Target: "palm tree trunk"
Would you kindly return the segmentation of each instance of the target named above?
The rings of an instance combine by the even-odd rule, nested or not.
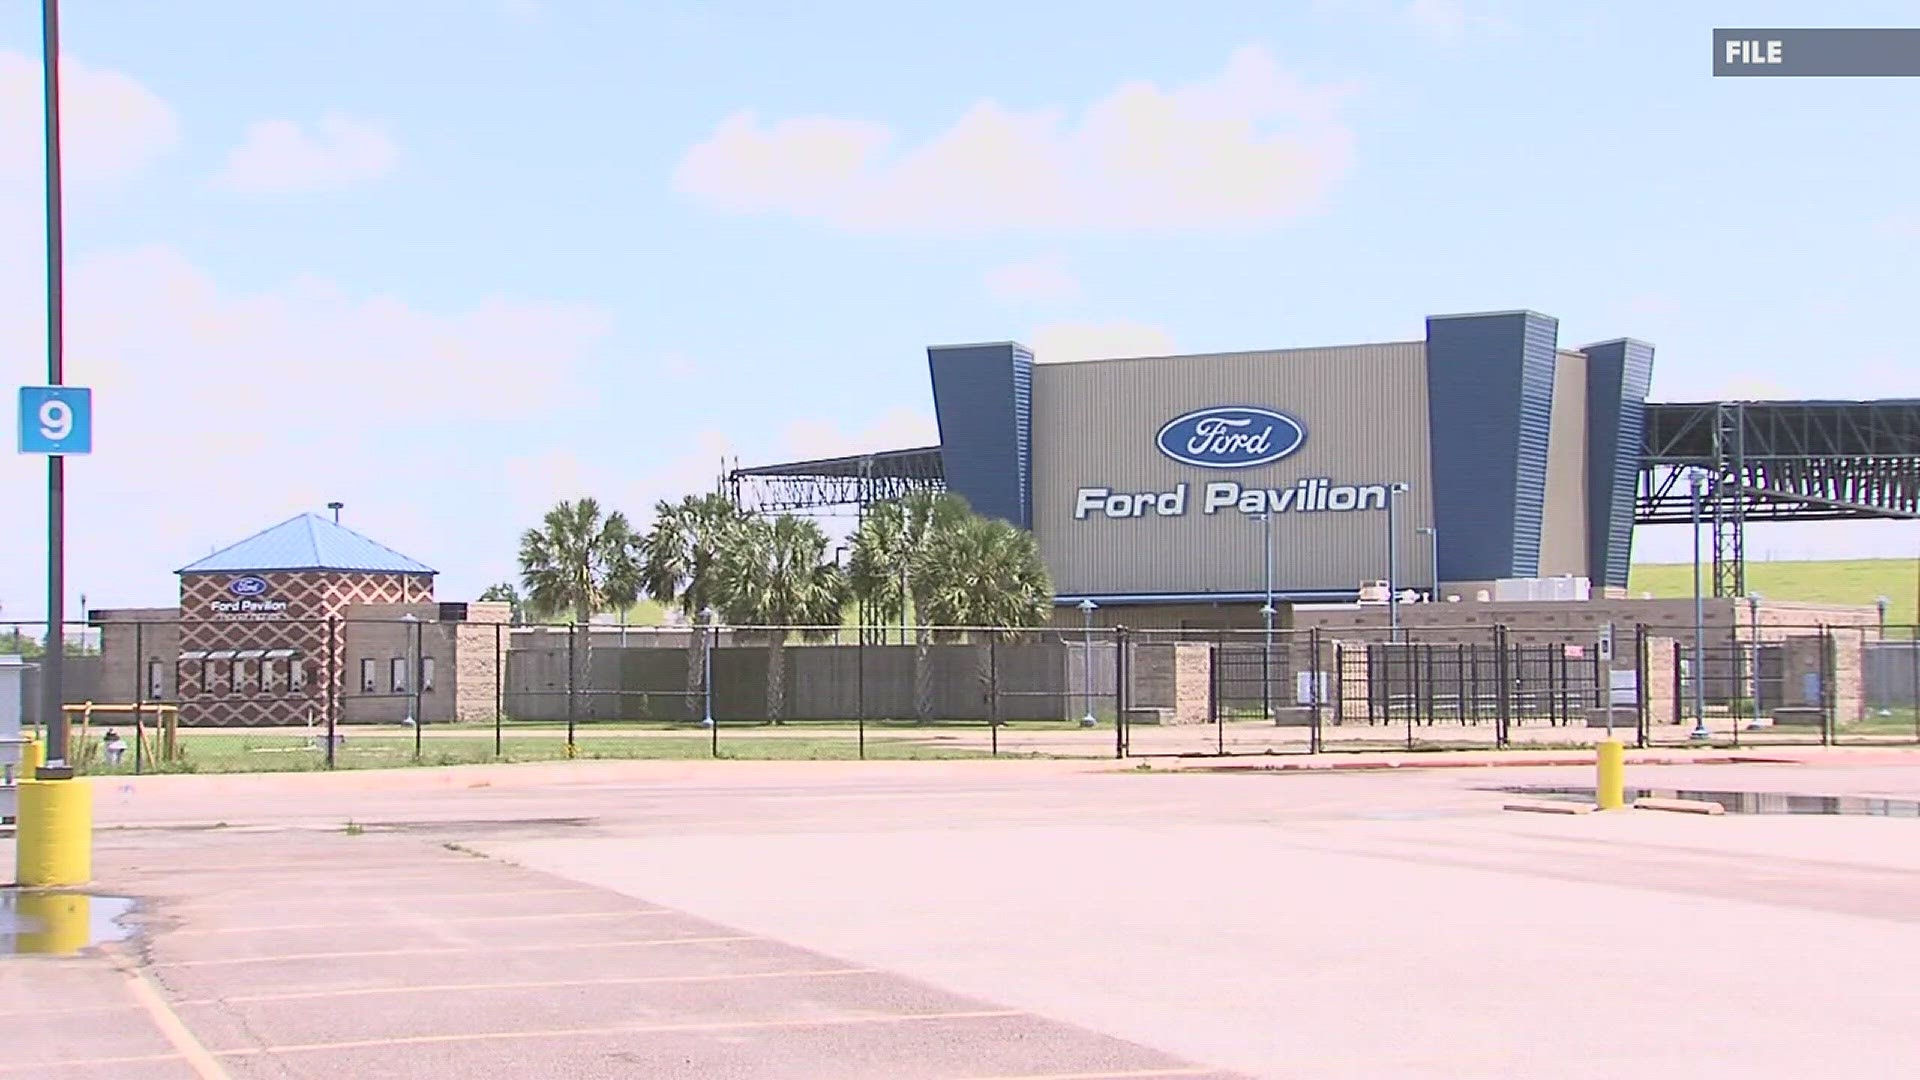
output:
[[[914,699],[916,720],[922,724],[930,723],[933,709],[933,692],[930,659],[930,635],[928,629],[923,626],[916,629],[916,647],[914,663]]]
[[[686,706],[689,719],[700,719],[703,714],[703,696],[705,676],[704,662],[705,635],[710,632],[706,626],[698,626],[690,629],[687,653],[687,685]]]
[[[995,678],[995,648],[993,636],[989,633],[986,641],[975,648],[976,672],[983,698],[986,718],[990,724],[998,723]]]
[[[775,630],[770,633],[768,644],[768,676],[767,695],[768,717],[776,725],[781,723],[784,703],[784,630]]]

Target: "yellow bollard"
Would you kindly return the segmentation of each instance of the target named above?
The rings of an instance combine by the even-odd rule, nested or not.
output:
[[[17,897],[17,912],[24,926],[15,938],[15,952],[29,954],[64,955],[76,953],[90,944],[91,930],[90,897],[84,894],[22,892]]]
[[[1618,741],[1603,741],[1598,744],[1597,761],[1596,806],[1601,810],[1614,810],[1624,807],[1624,755],[1623,744]]]
[[[21,747],[21,764],[16,775],[22,778],[33,778],[43,763],[43,750],[37,739],[30,734]]]
[[[92,789],[88,781],[76,779],[52,780],[23,779],[18,786],[16,836],[16,884],[30,888],[55,888],[85,885],[91,878]]]

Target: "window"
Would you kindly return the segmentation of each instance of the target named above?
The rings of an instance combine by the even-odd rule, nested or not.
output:
[[[228,661],[228,671],[229,675],[228,686],[230,692],[237,693],[241,690],[243,679],[243,673],[244,661],[237,658]]]
[[[394,693],[402,693],[407,691],[407,661],[403,656],[391,660],[391,688]]]
[[[371,658],[362,658],[361,663],[361,678],[362,692],[369,694],[377,692],[376,671],[376,661]]]
[[[420,687],[423,692],[431,692],[434,688],[434,657],[428,656],[421,659]]]
[[[290,690],[298,691],[304,688],[307,683],[307,674],[303,661],[297,657],[290,657],[288,661],[288,683]]]

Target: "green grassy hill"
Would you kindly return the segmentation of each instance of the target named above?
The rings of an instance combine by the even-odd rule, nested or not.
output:
[[[1909,559],[1880,559],[1874,560],[1749,562],[1747,568],[1748,588],[1766,598],[1870,607],[1883,595],[1891,600],[1888,616],[1889,625],[1910,625],[1916,622],[1916,561]],[[1634,597],[1648,591],[1657,597],[1686,597],[1692,595],[1692,565],[1688,564],[1639,564],[1632,567],[1629,588]]]

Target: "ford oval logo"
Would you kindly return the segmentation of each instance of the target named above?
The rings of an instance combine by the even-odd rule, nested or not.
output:
[[[256,576],[249,576],[236,579],[230,583],[229,588],[230,592],[239,597],[256,597],[265,594],[269,587],[265,580]]]
[[[1170,420],[1159,429],[1155,440],[1160,452],[1176,461],[1203,468],[1242,469],[1273,463],[1297,451],[1305,442],[1306,430],[1298,420],[1272,409],[1255,407],[1219,406],[1193,411]]]

